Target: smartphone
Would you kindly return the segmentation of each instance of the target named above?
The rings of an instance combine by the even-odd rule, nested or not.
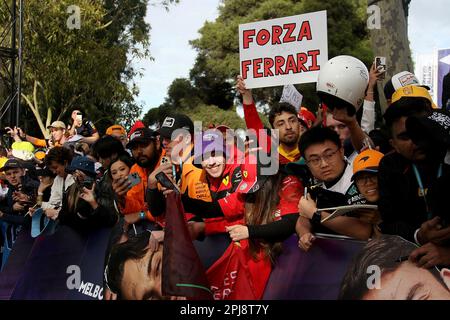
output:
[[[164,172],[160,172],[155,176],[159,183],[164,187],[168,189],[173,190],[177,193],[180,193],[178,188],[169,178]]]
[[[161,166],[163,164],[169,163],[170,161],[169,157],[165,156],[161,158],[161,164],[160,162]]]
[[[375,66],[377,70],[383,72],[383,73],[381,76],[382,79],[386,78],[385,77],[385,72],[387,71],[386,62],[386,57],[378,56],[376,57],[375,58]]]
[[[138,173],[134,172],[136,173],[133,173],[128,176],[128,180],[129,180],[131,184],[130,183],[130,188],[131,188],[137,185],[141,182],[141,179]]]

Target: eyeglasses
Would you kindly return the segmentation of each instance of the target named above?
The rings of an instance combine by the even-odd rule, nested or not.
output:
[[[355,178],[355,180],[356,184],[360,185],[364,185],[370,182],[375,182],[377,179],[377,175],[375,174],[361,174]]]
[[[322,160],[323,160],[327,163],[328,163],[332,162],[333,158],[333,156],[341,149],[338,149],[334,151],[325,152],[323,155],[319,156],[315,156],[306,161],[307,164],[311,166],[316,167],[320,165]]]

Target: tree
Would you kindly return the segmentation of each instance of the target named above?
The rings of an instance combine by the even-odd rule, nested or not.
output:
[[[219,17],[213,22],[206,22],[199,32],[201,37],[190,42],[193,46],[206,61],[205,70],[218,79],[224,79],[231,82],[239,73],[239,67],[238,24],[264,20],[322,10],[327,10],[328,22],[329,57],[345,54],[356,56],[369,65],[373,59],[366,24],[366,18],[360,14],[362,7],[365,12],[366,4],[352,0],[335,0],[327,1],[305,0],[301,1],[295,0],[223,0],[219,8]],[[256,100],[270,105],[279,100],[281,93],[281,87],[254,90],[254,95]],[[314,109],[318,102],[316,97],[314,84],[296,85],[303,94],[305,105]]]
[[[407,26],[407,19],[410,0],[375,1],[369,0],[369,5],[374,5],[378,6],[380,15],[373,18],[380,19],[380,29],[375,28],[370,30],[371,42],[373,50],[377,56],[382,56],[386,57],[388,66],[384,82],[378,84],[379,92],[383,91],[382,89],[387,81],[395,74],[402,71],[408,71],[413,72],[413,65],[411,56],[411,52],[409,44]],[[386,100],[381,99],[382,105],[382,109],[385,110],[387,106]]]
[[[228,109],[233,106],[234,94],[233,86],[224,78],[219,78],[206,67],[206,56],[199,54],[193,67],[190,72],[190,78],[201,100],[208,105],[215,105],[222,109]]]
[[[80,108],[99,126],[100,131],[119,120],[123,124],[127,125],[139,116],[142,107],[134,102],[139,90],[133,80],[139,74],[132,66],[131,61],[135,58],[149,57],[149,36],[150,26],[144,21],[149,0],[100,1],[82,0],[67,0],[49,1],[27,0],[26,4],[24,29],[24,65],[23,98],[28,108],[33,112],[41,132],[46,135],[46,128],[52,120],[68,118],[71,109]],[[73,18],[67,9],[73,5],[80,7],[80,28],[68,28],[68,22]],[[29,131],[36,133],[36,127],[22,115],[22,119]],[[167,6],[179,0],[166,0],[153,4]]]

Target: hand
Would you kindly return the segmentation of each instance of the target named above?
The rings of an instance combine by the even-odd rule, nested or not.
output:
[[[412,262],[416,263],[418,267],[421,267],[427,269],[431,268],[435,266],[450,266],[450,248],[448,247],[439,246],[433,243],[429,242],[423,246],[414,250],[410,255],[409,258]]]
[[[248,105],[253,103],[253,98],[251,90],[247,89],[245,83],[244,79],[240,75],[237,77],[236,90],[242,95],[243,99],[243,103]]]
[[[12,138],[17,137],[19,137],[18,132],[18,131],[17,127],[12,128],[10,127],[5,127],[6,131],[7,129],[7,134],[9,134]]]
[[[173,180],[172,164],[170,163],[166,163],[161,165],[151,173],[148,179],[148,188],[151,189],[156,189],[157,187],[158,182],[156,178],[156,175],[161,172],[164,172],[169,178]]]
[[[307,233],[299,237],[299,241],[298,244],[299,248],[300,248],[306,252],[310,249],[312,245],[316,238],[315,237],[312,233]]]
[[[373,63],[370,69],[369,76],[369,78],[368,91],[372,91],[373,93],[373,88],[376,86],[377,82],[377,81],[381,81],[384,73],[386,72],[384,71],[380,71],[376,69],[376,65],[377,64]]]
[[[53,182],[52,180],[44,179],[40,182],[39,188],[38,186],[38,193],[43,193],[48,187],[52,186]]]
[[[124,215],[124,219],[127,224],[132,224],[136,223],[141,220],[140,215],[140,213],[133,213],[135,214],[130,214]]]
[[[131,183],[127,177],[123,178],[121,178],[116,180],[112,182],[112,186],[113,190],[117,195],[120,198],[124,198],[127,193],[131,188]]]
[[[29,208],[27,214],[31,215],[29,216],[31,217],[33,216],[35,212],[38,208],[34,207],[30,207],[32,208]]]
[[[13,191],[13,200],[16,201],[24,202],[28,202],[30,201],[30,197],[27,195],[19,191],[15,191],[14,193]]]
[[[44,210],[45,215],[50,219],[55,220],[58,218],[61,208],[56,209],[52,208],[51,208]]]
[[[434,218],[423,223],[420,228],[417,235],[417,239],[420,244],[425,244],[431,241],[434,242],[438,242],[450,238],[450,227],[443,229],[440,223],[440,217],[434,217]]]
[[[19,212],[24,210],[25,208],[26,207],[18,202],[15,202],[13,205],[13,211],[17,211]]]
[[[357,123],[356,116],[349,116],[348,113],[347,108],[335,108],[331,111],[334,119],[343,123],[347,125],[348,126],[355,125],[353,124]]]
[[[299,215],[307,218],[311,220],[314,214],[317,210],[317,206],[316,203],[311,197],[309,193],[308,193],[300,198],[298,205]]]
[[[98,206],[95,195],[95,182],[92,187],[92,189],[89,189],[85,187],[83,187],[81,192],[79,197],[87,202],[95,209],[96,206]]]
[[[151,252],[153,252],[157,251],[161,242],[163,242],[164,238],[164,231],[160,230],[158,231],[152,231],[151,234],[149,242],[149,248]]]
[[[205,223],[203,222],[199,222],[191,221],[187,223],[188,230],[190,234],[192,240],[193,240],[197,239],[203,235],[204,235],[205,229]]]
[[[111,292],[108,288],[104,288],[104,293],[103,298],[104,296],[103,300],[117,300],[117,295]]]
[[[247,239],[249,238],[249,234],[248,227],[243,225],[236,225],[232,226],[228,226],[226,227],[226,231],[230,233],[229,234],[232,240],[236,242],[242,240]]]

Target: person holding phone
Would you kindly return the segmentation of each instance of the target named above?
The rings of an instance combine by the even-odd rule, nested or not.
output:
[[[98,132],[93,122],[85,118],[83,114],[80,110],[74,110],[71,115],[72,123],[69,129],[70,136],[78,135],[83,136],[82,142],[88,143],[90,145],[96,142],[100,137]]]
[[[161,159],[164,155],[161,149],[160,142],[158,138],[158,133],[148,128],[139,128],[130,137],[130,141],[126,147],[131,150],[133,157],[136,162],[130,170],[130,174],[137,173],[140,179],[139,183],[133,186],[132,183],[128,177],[119,177],[112,182],[112,187],[115,193],[120,213],[124,215],[135,214],[138,212],[144,212],[146,218],[150,220],[155,221],[149,210],[145,200],[145,191],[147,188],[148,178],[161,163]],[[171,168],[171,165],[166,165]]]
[[[97,174],[95,168],[95,162],[89,158],[84,156],[74,158],[66,170],[74,177],[75,183],[70,186],[64,195],[61,210],[59,214],[59,220],[61,224],[68,225],[76,229],[81,230],[104,227],[112,227],[117,221],[117,216],[115,212],[111,211],[99,201],[100,195],[96,191],[96,178]]]
[[[39,182],[32,179],[27,175],[21,163],[16,159],[9,159],[0,170],[5,173],[5,177],[8,184],[8,192],[5,199],[0,204],[0,223],[1,237],[6,240],[3,245],[3,253],[2,264],[4,265],[19,233],[23,229],[28,229],[30,224],[30,218],[27,214],[28,209],[34,204]]]

